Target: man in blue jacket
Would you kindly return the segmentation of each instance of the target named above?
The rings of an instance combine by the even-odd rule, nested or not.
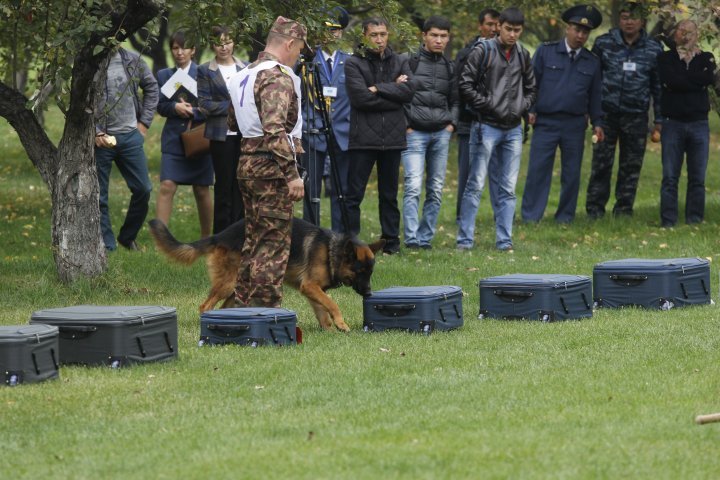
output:
[[[158,84],[150,69],[139,54],[120,48],[110,56],[104,88],[100,92],[95,117],[96,126],[95,155],[100,194],[101,231],[106,249],[113,252],[118,244],[131,251],[140,250],[135,240],[147,216],[152,185],[150,181],[146,156],[144,150],[144,139],[153,120],[159,97]],[[115,162],[131,192],[131,196],[124,222],[116,239],[112,229],[109,210],[109,184],[113,161]]]
[[[305,152],[302,157],[302,163],[308,174],[308,194],[304,198],[303,219],[320,225],[320,194],[322,186],[322,178],[328,156],[330,161],[332,194],[330,199],[331,209],[331,227],[333,231],[344,233],[345,229],[342,218],[342,205],[338,195],[347,193],[347,179],[349,164],[348,148],[350,125],[350,102],[345,85],[345,63],[349,57],[348,53],[337,48],[349,19],[348,13],[341,7],[331,10],[332,18],[325,22],[327,31],[321,45],[316,46],[311,68],[304,68],[303,77],[307,94],[303,99],[303,140]],[[324,125],[314,87],[315,75],[319,81],[331,125]],[[327,138],[323,128],[331,128],[335,145],[328,145]],[[339,187],[335,183],[333,172],[337,172]]]
[[[657,57],[662,51],[661,45],[649,37],[643,28],[645,23],[645,8],[641,3],[628,1],[620,6],[619,26],[596,39],[592,51],[601,61],[603,78],[602,89],[602,109],[604,113],[603,128],[606,139],[595,146],[592,162],[592,169],[587,191],[586,210],[588,217],[592,219],[603,217],[610,194],[610,187],[616,144],[620,145],[618,174],[615,189],[616,202],[613,208],[613,215],[632,215],[634,202],[645,150],[648,131],[648,113],[650,98],[652,98],[655,121],[655,131],[659,132],[661,119],[660,96],[661,87],[657,69]]]
[[[597,141],[603,141],[603,130],[599,123],[602,117],[601,102],[601,68],[599,59],[584,47],[591,30],[598,27],[602,21],[602,14],[592,5],[578,5],[565,11],[561,18],[567,23],[565,38],[559,41],[545,43],[538,48],[533,58],[533,66],[538,87],[537,103],[530,109],[529,122],[534,128],[530,150],[528,170],[521,210],[523,221],[536,223],[542,219],[548,200],[556,151],[559,145],[561,152],[561,188],[559,204],[555,216],[556,222],[569,223],[574,219],[580,185],[580,177],[588,115],[593,126]]]

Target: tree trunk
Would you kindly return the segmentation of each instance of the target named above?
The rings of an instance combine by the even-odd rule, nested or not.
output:
[[[63,283],[71,283],[83,277],[96,277],[104,273],[107,267],[107,256],[100,229],[99,190],[94,155],[94,125],[91,120],[90,125],[79,125],[68,122],[59,145],[56,162],[57,167],[50,190],[52,201],[52,248],[59,278]]]

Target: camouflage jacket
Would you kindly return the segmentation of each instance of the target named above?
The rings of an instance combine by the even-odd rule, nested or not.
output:
[[[615,28],[600,36],[594,42],[592,52],[600,58],[603,78],[602,85],[602,110],[606,113],[632,113],[643,114],[648,111],[650,99],[652,96],[654,113],[657,122],[660,118],[660,98],[661,86],[657,66],[657,57],[663,50],[659,42],[648,37],[647,33],[643,30],[639,39],[629,47],[624,41],[620,30]]]
[[[264,153],[272,153],[274,158],[278,163],[283,174],[288,182],[299,178],[295,158],[287,134],[291,132],[298,119],[299,107],[295,93],[292,77],[282,72],[283,67],[291,71],[290,67],[277,66],[258,73],[254,87],[255,102],[258,107],[264,133],[264,137],[246,138],[241,139],[241,154]],[[248,67],[253,67],[263,61],[270,60],[279,61],[275,56],[267,52],[261,52],[257,60]],[[304,151],[298,138],[295,142],[295,151],[298,155]]]

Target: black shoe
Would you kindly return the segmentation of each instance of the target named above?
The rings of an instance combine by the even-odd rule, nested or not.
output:
[[[423,244],[418,247],[424,250],[432,250],[432,245],[430,244]]]
[[[140,249],[135,240],[131,240],[131,241],[126,243],[118,241],[119,244],[126,249],[132,251],[140,251]]]
[[[391,255],[396,254],[400,252],[400,248],[399,244],[390,244],[389,246],[387,243],[383,249],[383,253],[389,255]]]
[[[419,244],[415,243],[406,243],[405,246],[405,248],[415,250],[421,248]]]

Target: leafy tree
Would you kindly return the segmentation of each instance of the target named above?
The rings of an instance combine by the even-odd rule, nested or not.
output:
[[[106,66],[112,49],[158,16],[165,4],[160,0],[103,1],[99,0],[11,0],[0,5],[0,16],[3,26],[0,47],[0,56],[10,60],[10,74],[0,80],[0,115],[12,125],[28,155],[50,191],[52,206],[52,247],[59,278],[66,283],[83,276],[97,276],[105,271],[107,259],[100,232],[99,192],[94,159],[94,125],[93,112],[99,85],[103,85]],[[38,114],[51,97],[65,114],[66,121],[63,136],[56,147],[49,138],[38,119]],[[16,80],[20,61],[37,75],[34,90],[29,99]],[[31,46],[32,50],[20,48],[21,44]]]

